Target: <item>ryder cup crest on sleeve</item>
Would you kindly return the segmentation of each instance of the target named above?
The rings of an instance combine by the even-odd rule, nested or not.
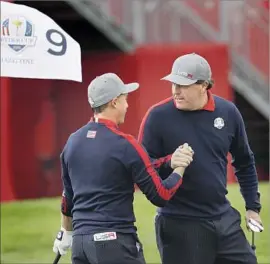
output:
[[[107,73],[97,77],[89,84],[88,89],[88,100],[91,107],[94,108],[104,105],[122,94],[127,94],[136,90],[140,87],[138,83],[134,83],[124,84],[124,83],[116,74],[112,73]]]
[[[209,64],[206,59],[199,55],[195,53],[191,53],[193,54],[187,54],[179,57],[174,61],[171,72],[170,74],[162,78],[161,80],[166,80],[179,85],[190,85],[195,83],[200,80],[206,81],[210,81],[212,76],[212,73],[211,68]]]

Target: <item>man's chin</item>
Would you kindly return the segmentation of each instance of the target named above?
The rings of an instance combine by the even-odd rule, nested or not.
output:
[[[184,103],[176,102],[175,100],[175,107],[180,110],[186,111],[190,111],[187,105]]]

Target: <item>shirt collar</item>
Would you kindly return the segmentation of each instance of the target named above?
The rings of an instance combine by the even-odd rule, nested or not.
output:
[[[207,103],[206,104],[203,108],[202,110],[211,111],[212,113],[215,109],[215,103],[213,95],[210,91],[207,91],[208,99]]]
[[[103,124],[109,127],[113,127],[118,128],[118,125],[114,122],[108,119],[102,118],[98,118],[92,117],[90,120],[90,122],[98,123]]]

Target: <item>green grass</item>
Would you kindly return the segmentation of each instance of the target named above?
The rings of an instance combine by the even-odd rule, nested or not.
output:
[[[60,224],[60,215],[59,210],[60,198],[46,199],[1,204],[1,263],[52,263],[54,256],[52,249],[52,245]],[[155,207],[150,204],[142,194],[138,192],[135,197],[135,210],[137,221],[138,232],[141,240],[144,246],[144,250],[147,263],[160,263],[159,257],[155,242],[154,225]],[[260,184],[260,188],[262,195],[262,204],[264,208],[261,214],[265,227],[265,231],[256,236],[257,254],[259,263],[270,263],[270,259],[269,226],[270,222],[269,201],[269,192],[270,194],[269,184]],[[230,185],[228,196],[234,207],[241,211],[242,216],[244,216],[244,205],[242,197],[240,195],[238,185]],[[61,259],[60,263],[70,263],[70,253]],[[251,238],[251,234],[247,233],[248,238]]]

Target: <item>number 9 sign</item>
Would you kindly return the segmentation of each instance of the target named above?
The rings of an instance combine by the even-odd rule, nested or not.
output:
[[[5,77],[26,78],[49,79],[82,81],[81,60],[81,46],[68,34],[51,18],[36,9],[24,5],[5,2],[1,2],[1,76]]]
[[[60,47],[62,48],[58,51],[56,51],[50,48],[46,51],[52,55],[58,56],[62,56],[66,53],[67,49],[67,41],[64,35],[59,31],[55,29],[51,29],[46,32],[46,37],[49,43],[50,43],[55,46]],[[60,41],[55,41],[53,38],[53,36],[57,37],[60,36]]]

